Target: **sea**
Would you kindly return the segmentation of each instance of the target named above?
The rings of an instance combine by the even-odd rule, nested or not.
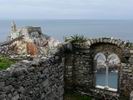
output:
[[[42,29],[43,34],[46,34],[53,37],[58,40],[62,42],[62,40],[63,42],[65,37],[68,37],[74,34],[84,35],[86,37],[90,38],[107,37],[113,37],[119,39],[121,39],[125,41],[129,41],[133,42],[133,20],[69,20],[65,19],[67,20],[14,20],[16,23],[17,27],[30,26],[40,26]],[[12,20],[0,20],[0,42],[5,41],[10,32],[11,28],[11,26]]]
[[[103,86],[103,87],[107,86],[114,89],[118,89],[118,73],[116,72],[109,72],[108,77],[108,84],[106,84],[106,80],[107,82],[106,77],[106,73],[96,73],[96,85],[99,86]]]

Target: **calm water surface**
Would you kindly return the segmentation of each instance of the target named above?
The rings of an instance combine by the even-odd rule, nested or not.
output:
[[[120,39],[133,41],[133,20],[16,20],[16,24],[20,27],[25,26],[38,26],[42,27],[42,30],[44,34],[47,34],[54,37],[55,38],[61,41],[63,41],[63,40],[65,36],[69,36],[73,34],[81,34],[86,36],[90,38],[97,37],[106,37],[104,36],[111,37],[120,38]],[[0,41],[1,41],[5,40],[10,31],[11,22],[13,21],[9,20],[0,20]]]
[[[109,74],[108,81],[108,85],[109,87],[117,89],[118,87],[118,73],[114,72],[110,72]],[[96,85],[105,86],[106,86],[106,77],[105,73],[101,74],[97,73],[96,76]]]

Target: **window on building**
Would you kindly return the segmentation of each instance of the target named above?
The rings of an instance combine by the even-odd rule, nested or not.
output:
[[[31,32],[30,35],[32,39],[37,38],[39,37],[39,33],[37,32]]]
[[[120,64],[120,60],[118,56],[117,55],[113,53],[111,54],[97,53],[94,58],[95,64],[95,68],[96,68],[95,72],[96,80],[96,88],[106,89],[112,91],[117,91],[118,85],[118,68]]]

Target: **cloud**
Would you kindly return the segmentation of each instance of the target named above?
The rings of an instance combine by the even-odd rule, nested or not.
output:
[[[133,5],[132,7],[133,1],[131,0],[0,0],[0,18],[6,18],[11,19],[9,18],[24,19],[47,19],[68,19],[66,18],[71,19],[77,18],[80,19],[119,19],[126,19],[133,18],[133,14],[131,14],[131,13],[133,9]]]

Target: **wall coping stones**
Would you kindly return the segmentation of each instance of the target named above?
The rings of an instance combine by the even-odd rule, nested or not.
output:
[[[126,47],[127,43],[126,41],[123,41],[119,39],[110,38],[102,37],[104,38],[100,38],[86,39],[88,40],[84,43],[74,43],[75,48],[77,44],[78,45],[77,48],[85,48],[85,47],[88,48],[92,45],[94,44],[101,43],[110,43],[118,46],[119,47],[123,48]],[[66,44],[68,44],[67,42]],[[129,42],[129,44],[130,44],[130,43]],[[80,47],[78,47],[78,46],[79,46]]]

